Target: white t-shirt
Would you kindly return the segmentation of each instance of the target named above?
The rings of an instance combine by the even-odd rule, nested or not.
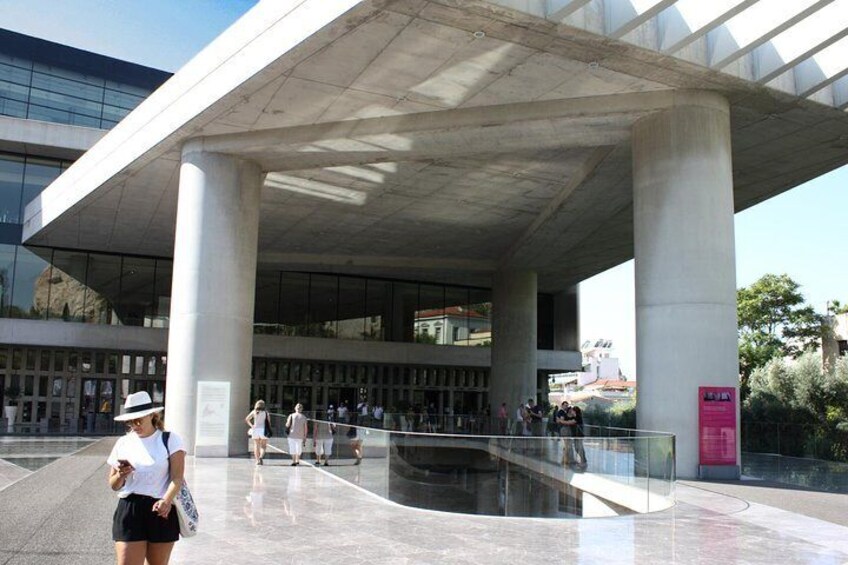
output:
[[[128,477],[124,485],[118,492],[119,498],[125,498],[131,494],[145,495],[158,499],[164,496],[170,483],[168,453],[163,441],[161,431],[157,430],[151,435],[142,439],[133,431],[119,438],[107,459],[107,463],[114,468],[118,468],[120,459],[126,459],[135,469]],[[181,451],[186,451],[181,438],[171,431],[168,444],[171,454]]]

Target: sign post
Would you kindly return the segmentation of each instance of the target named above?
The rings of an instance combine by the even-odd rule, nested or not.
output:
[[[197,387],[196,435],[195,448],[195,456],[200,457],[228,457],[230,390],[230,383],[225,381],[198,381]]]
[[[735,387],[699,387],[699,472],[700,479],[739,479],[740,469],[737,457],[737,392]]]

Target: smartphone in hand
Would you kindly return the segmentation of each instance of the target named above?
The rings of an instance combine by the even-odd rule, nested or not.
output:
[[[130,468],[132,469],[132,466],[128,460],[124,459],[119,459],[118,461],[119,469],[123,469]]]

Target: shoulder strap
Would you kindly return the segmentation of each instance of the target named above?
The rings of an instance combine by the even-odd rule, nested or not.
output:
[[[167,451],[168,455],[168,459],[169,477],[170,475],[170,451],[168,443],[169,443],[170,431],[163,431],[162,434],[162,439]]]

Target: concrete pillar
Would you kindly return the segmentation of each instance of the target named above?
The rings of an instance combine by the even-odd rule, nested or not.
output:
[[[198,449],[196,455],[230,455],[245,452],[247,444],[243,417],[250,409],[249,396],[260,193],[263,177],[258,165],[226,155],[204,152],[200,144],[190,142],[183,148],[178,199],[168,351],[166,418],[169,427],[184,437],[189,454],[195,453],[196,428],[195,424],[198,381],[222,381],[230,384],[229,405],[224,407],[229,427],[226,437],[226,450],[220,445],[215,449]]]
[[[676,433],[677,476],[684,479],[698,476],[698,386],[738,386],[738,365],[735,280],[734,212],[729,110],[726,100],[714,93],[681,93],[675,107],[639,120],[633,127],[634,234],[638,395],[638,428]],[[737,428],[737,462],[739,458],[739,433]]]
[[[510,414],[514,414],[518,404],[532,398],[537,399],[537,274],[532,271],[502,271],[494,275],[492,317],[493,321],[492,360],[489,401],[494,411],[502,402],[506,402]]]
[[[561,351],[580,351],[579,301],[579,292],[578,285],[574,285],[554,295],[554,350]]]

